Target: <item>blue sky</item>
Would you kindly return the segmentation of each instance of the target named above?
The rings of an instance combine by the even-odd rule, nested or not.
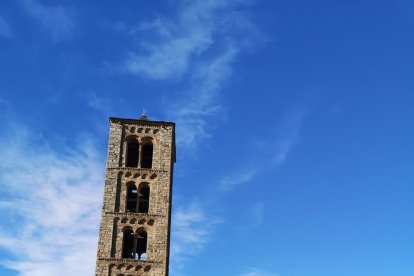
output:
[[[410,276],[414,274],[414,157],[414,2],[406,0],[389,1],[211,0],[148,1],[6,0],[0,4],[0,275],[44,276],[49,275],[92,275],[94,270],[108,131],[108,117],[138,118],[145,107],[151,119],[177,122],[177,159],[175,167],[172,222],[171,275],[288,276]]]

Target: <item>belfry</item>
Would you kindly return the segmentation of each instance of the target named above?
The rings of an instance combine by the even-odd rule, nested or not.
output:
[[[148,120],[145,115],[138,119],[131,119],[109,118],[110,128],[103,203],[98,246],[95,276],[128,276],[137,275],[168,276],[171,212],[173,165],[175,161],[175,124],[171,122],[155,121]]]

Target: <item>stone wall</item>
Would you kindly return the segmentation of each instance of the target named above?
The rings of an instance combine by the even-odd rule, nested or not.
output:
[[[107,165],[104,190],[104,195],[97,256],[96,275],[102,276],[117,275],[145,275],[164,276],[168,275],[171,205],[173,163],[175,162],[175,124],[168,122],[164,122],[111,118],[108,151]],[[151,169],[126,167],[126,156],[127,140],[134,136],[139,142],[150,139],[153,144],[153,161]],[[122,259],[123,230],[128,228],[135,232],[142,227],[147,233],[147,255],[146,260]],[[149,213],[136,213],[126,212],[126,203],[127,185],[133,181],[137,186],[145,181],[150,188]]]

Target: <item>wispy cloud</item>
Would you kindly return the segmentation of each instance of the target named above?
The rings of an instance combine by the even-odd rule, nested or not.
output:
[[[233,175],[228,175],[222,178],[220,182],[220,186],[219,189],[223,191],[228,191],[241,184],[248,182],[253,179],[256,174],[258,171],[257,167],[253,169],[244,169],[232,174]]]
[[[0,98],[0,107],[1,105],[6,106],[10,106],[10,102],[4,99]]]
[[[262,202],[258,202],[252,206],[251,213],[251,217],[252,219],[250,227],[255,228],[259,226],[263,223],[264,209],[264,205]]]
[[[75,149],[59,145],[59,153],[40,139],[33,138],[35,131],[20,127],[11,129],[8,137],[2,137],[0,141],[0,192],[2,200],[0,204],[0,211],[2,218],[0,225],[0,246],[14,254],[13,260],[3,260],[1,264],[17,271],[24,276],[65,275],[92,275],[94,271],[102,187],[99,183],[103,183],[103,162],[98,156],[92,145],[87,143],[77,145]]]
[[[233,72],[233,64],[241,51],[262,39],[260,33],[250,21],[247,15],[240,10],[251,1],[195,0],[197,1],[180,1],[175,17],[169,18],[158,17],[154,21],[141,23],[139,28],[134,28],[134,33],[139,32],[141,44],[139,49],[129,54],[124,66],[126,71],[154,80],[172,81],[172,85],[179,83],[178,88],[173,92],[174,96],[167,97],[170,107],[167,112],[168,117],[177,122],[177,144],[186,148],[195,148],[201,140],[208,138],[211,130],[208,126],[215,125],[207,122],[213,116],[217,116],[224,108],[218,104],[218,99],[226,82],[231,76]]]
[[[105,114],[110,114],[112,109],[111,106],[111,101],[107,98],[100,96],[98,96],[95,92],[91,91],[93,92],[87,93],[86,98],[89,107],[90,107],[95,110]]]
[[[34,0],[24,0],[24,7],[28,13],[30,15],[41,24],[41,25],[50,35],[55,42],[71,39],[75,34],[76,23],[75,22],[74,14],[64,7],[59,5],[52,6],[42,5],[38,1]]]
[[[283,115],[280,121],[276,126],[277,134],[273,141],[267,141],[267,144],[263,143],[262,142],[259,146],[262,150],[266,150],[270,154],[269,159],[269,166],[277,166],[283,163],[286,159],[292,148],[299,140],[300,136],[299,136],[303,121],[304,117],[306,113],[304,109],[295,109],[297,110],[290,111]]]
[[[6,20],[1,16],[0,17],[0,37],[7,38],[11,38],[12,36],[12,32],[10,27]]]
[[[270,272],[257,268],[250,268],[245,272],[240,275],[241,276],[278,276],[280,275]]]
[[[172,233],[171,256],[171,261],[172,275],[184,275],[182,270],[186,262],[191,258],[199,254],[209,241],[212,232],[217,224],[220,223],[220,220],[207,214],[204,208],[199,204],[191,203],[188,205],[182,205],[176,208],[178,210],[173,213],[172,220]]]
[[[168,116],[173,118],[177,124],[177,143],[186,148],[195,148],[200,140],[210,137],[208,130],[208,125],[213,125],[213,123],[207,119],[211,119],[216,115],[220,113],[223,109],[220,105],[215,102],[225,82],[232,73],[232,67],[231,65],[238,51],[229,45],[228,48],[217,57],[201,64],[195,70],[190,88],[182,94],[183,96],[180,100],[176,100],[169,109]]]
[[[169,19],[159,17],[151,22],[145,22],[140,25],[139,31],[147,35],[146,40],[141,42],[141,49],[136,53],[130,53],[126,64],[126,69],[141,76],[159,80],[162,80],[181,77],[188,69],[198,56],[206,52],[213,43],[213,36],[216,26],[215,13],[228,1],[204,1],[196,0],[191,3],[186,1],[181,1],[177,16]]]
[[[251,148],[254,149],[254,153],[249,154],[250,159],[241,164],[240,163],[240,168],[229,174],[222,177],[218,189],[223,192],[232,190],[238,186],[249,182],[262,171],[265,170],[273,169],[285,162],[294,145],[297,143],[300,137],[300,131],[305,114],[305,110],[297,109],[298,110],[288,112],[282,116],[281,121],[274,127],[279,131],[271,138],[267,139],[255,139],[256,143],[256,146]]]
[[[279,130],[274,142],[269,144],[272,146],[270,147],[272,154],[271,161],[273,165],[279,165],[285,161],[289,153],[294,145],[298,142],[299,138],[300,130],[302,126],[303,120],[306,112],[302,109],[296,109],[296,110],[288,112],[282,117],[281,121],[277,126]]]

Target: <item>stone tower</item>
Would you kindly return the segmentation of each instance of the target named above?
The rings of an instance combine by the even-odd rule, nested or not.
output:
[[[163,276],[168,275],[172,188],[173,166],[175,159],[175,124],[171,122],[151,121],[144,116],[139,119],[130,119],[110,118],[110,130],[103,203],[97,256],[96,271],[96,276],[119,276],[140,275]]]

